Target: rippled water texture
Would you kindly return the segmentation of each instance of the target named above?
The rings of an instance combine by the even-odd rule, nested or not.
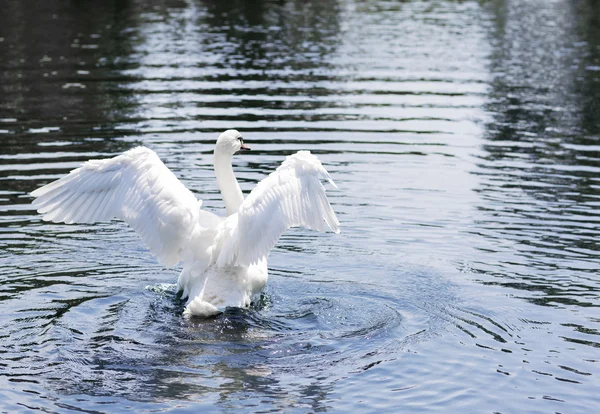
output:
[[[245,2],[132,0],[109,2],[51,0],[4,2],[0,25],[0,412],[238,411],[331,412],[597,412],[600,368],[600,243],[600,8],[592,0],[390,1],[261,1]],[[227,128],[239,128],[254,151],[237,156],[234,166],[245,194],[291,152],[303,149],[317,153],[340,188],[327,192],[343,226],[340,236],[295,229],[286,233],[270,256],[270,280],[260,303],[248,311],[231,310],[213,320],[184,320],[174,284],[179,271],[160,267],[128,227],[117,221],[92,226],[45,224],[31,207],[30,191],[59,177],[89,158],[109,157],[141,144],[151,147],[212,212],[225,213],[212,170],[212,149],[218,133]]]

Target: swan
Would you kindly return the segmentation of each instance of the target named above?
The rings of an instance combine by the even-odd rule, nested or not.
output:
[[[218,185],[226,207],[226,216],[222,217],[201,208],[203,204],[176,177],[151,149],[139,146],[113,158],[87,161],[67,175],[32,192],[34,206],[44,220],[59,223],[89,223],[107,221],[117,217],[130,225],[161,264],[169,268],[182,262],[182,269],[176,287],[185,301],[184,316],[210,317],[219,314],[227,307],[247,307],[258,298],[268,279],[267,256],[285,230],[291,227],[300,226],[319,231],[331,230],[339,234],[339,222],[326,196],[321,180],[325,180],[337,188],[330,176],[317,157],[307,151],[300,151],[287,157],[277,169],[257,184],[245,199],[233,172],[232,158],[239,150],[250,150],[237,130],[228,130],[219,135],[214,152],[214,169]]]

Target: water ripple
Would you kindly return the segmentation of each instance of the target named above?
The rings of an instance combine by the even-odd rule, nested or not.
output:
[[[600,153],[597,116],[598,36],[590,18],[598,8],[584,2],[352,2],[266,2],[223,4],[212,2],[149,2],[107,5],[67,3],[51,0],[33,15],[19,2],[11,2],[0,21],[7,30],[0,38],[0,247],[0,382],[3,411],[100,411],[130,407],[138,411],[170,411],[172,407],[229,411],[407,411],[588,412],[597,406],[600,286],[597,276]],[[281,239],[270,258],[270,282],[261,302],[248,311],[229,310],[213,320],[185,320],[174,286],[178,271],[159,267],[129,228],[117,221],[90,226],[44,224],[31,206],[30,191],[59,177],[89,158],[108,158],[140,144],[150,146],[211,211],[222,213],[223,205],[212,171],[212,151],[216,134],[232,126],[242,131],[255,151],[235,158],[234,167],[245,194],[292,152],[303,149],[317,153],[341,189],[327,193],[344,229],[338,237],[295,229]]]

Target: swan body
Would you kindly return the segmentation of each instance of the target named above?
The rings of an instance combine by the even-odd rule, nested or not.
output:
[[[214,153],[214,165],[216,177],[226,208],[226,217],[221,217],[202,209],[202,201],[197,199],[162,162],[152,150],[139,146],[111,159],[88,161],[65,176],[32,192],[33,204],[46,221],[68,223],[91,223],[120,218],[131,226],[161,264],[171,267],[181,262],[183,267],[176,286],[186,301],[184,315],[206,317],[218,314],[226,307],[247,307],[258,298],[268,279],[267,256],[283,232],[291,227],[301,226],[320,231],[331,230],[339,234],[339,222],[328,201],[321,180],[326,180],[335,186],[328,173],[317,158],[308,151],[301,151],[288,157],[276,170],[260,182],[245,199],[233,172],[232,157],[238,151],[248,149],[238,131],[229,129],[219,136]]]

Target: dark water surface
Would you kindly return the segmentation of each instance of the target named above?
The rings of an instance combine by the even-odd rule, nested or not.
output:
[[[111,1],[3,1],[0,23],[0,412],[238,411],[331,412],[597,412],[600,408],[600,6],[591,0],[394,1]],[[141,144],[151,147],[210,210],[225,213],[212,170],[211,154],[216,136],[226,128],[238,128],[255,150],[236,157],[234,167],[246,193],[287,155],[303,148],[317,153],[340,188],[327,193],[343,225],[340,236],[295,229],[286,233],[270,256],[270,279],[262,303],[250,311],[232,310],[214,320],[184,320],[174,286],[179,271],[160,267],[122,222],[70,226],[43,223],[31,207],[28,192],[59,177],[89,158],[109,157]]]

